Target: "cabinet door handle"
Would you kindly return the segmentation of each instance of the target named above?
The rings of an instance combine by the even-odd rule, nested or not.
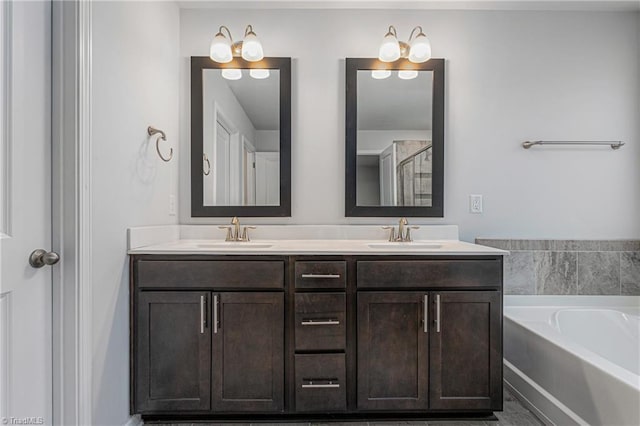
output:
[[[436,327],[436,332],[440,333],[441,327],[441,311],[440,300],[440,296],[438,293],[436,296],[436,317],[435,321]]]
[[[337,325],[341,324],[339,320],[329,319],[323,320],[325,319],[321,320],[305,320],[301,321],[301,325],[304,326],[312,326],[331,325]]]
[[[214,334],[218,334],[218,295],[214,295],[213,298],[213,328]]]
[[[428,295],[424,295],[423,310],[423,332],[428,334]]]
[[[205,296],[201,294],[200,299],[200,333],[204,335],[205,323]]]
[[[302,278],[321,279],[338,279],[342,276],[339,274],[315,274],[311,273],[309,274],[302,274],[301,276]]]

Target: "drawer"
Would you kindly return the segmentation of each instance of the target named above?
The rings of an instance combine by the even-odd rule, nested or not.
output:
[[[415,288],[428,287],[462,288],[475,287],[502,287],[502,263],[500,259],[467,259],[463,260],[429,260],[385,261],[357,261],[357,288],[380,288],[384,287],[393,288],[411,287]]]
[[[295,358],[295,399],[297,412],[330,412],[346,410],[346,382],[345,354],[297,354]]]
[[[341,350],[345,349],[346,331],[345,320],[346,298],[345,293],[296,293],[295,298],[295,350]]]
[[[174,260],[167,261],[141,260],[136,263],[138,285],[140,288],[213,287],[221,289],[254,288],[258,289],[271,288],[284,288],[284,283],[285,266],[284,261],[242,261],[222,260],[218,261],[198,260]]]
[[[301,261],[295,263],[295,287],[303,289],[308,288],[315,288],[319,289],[326,288],[345,288],[346,278],[346,261],[315,261],[307,262]]]

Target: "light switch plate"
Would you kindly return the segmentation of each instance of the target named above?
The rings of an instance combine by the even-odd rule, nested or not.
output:
[[[469,197],[469,209],[470,213],[479,214],[483,212],[483,196],[481,195],[475,194],[471,194]]]

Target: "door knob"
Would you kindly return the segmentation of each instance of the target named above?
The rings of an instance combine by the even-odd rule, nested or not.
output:
[[[40,268],[46,265],[55,265],[60,259],[59,255],[55,251],[48,252],[42,249],[36,249],[30,254],[29,261],[30,265],[35,268]]]

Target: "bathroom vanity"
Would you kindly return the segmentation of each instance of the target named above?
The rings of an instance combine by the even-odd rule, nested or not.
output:
[[[292,240],[246,243],[213,243],[202,240],[183,240],[131,249],[131,412],[141,414],[146,420],[163,419],[363,419],[489,416],[502,408],[502,257],[505,252],[458,241],[417,242],[394,246],[380,241],[346,240]]]

